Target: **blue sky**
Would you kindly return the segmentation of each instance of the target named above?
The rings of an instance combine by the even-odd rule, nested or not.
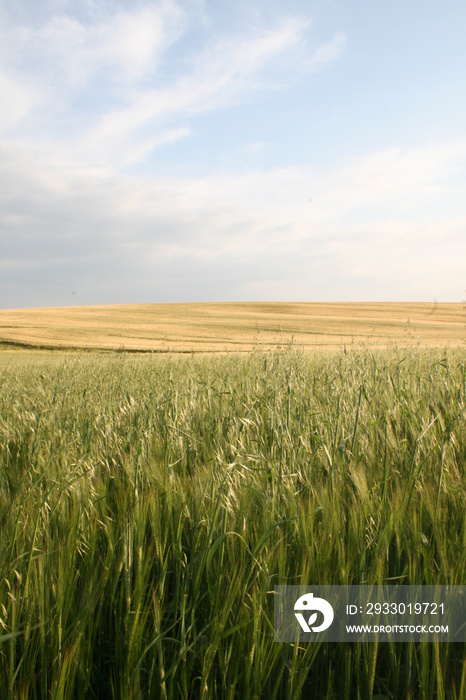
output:
[[[0,0],[0,308],[81,304],[249,300],[354,301],[461,301],[466,287],[466,4],[461,0],[440,3],[429,0],[289,0],[285,3],[272,0],[164,0],[159,2],[92,0]]]

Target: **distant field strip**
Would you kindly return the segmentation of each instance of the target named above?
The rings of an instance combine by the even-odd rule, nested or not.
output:
[[[336,349],[344,347],[424,346],[429,347],[460,346],[466,343],[466,313],[464,305],[457,303],[260,303],[183,303],[0,310],[0,348],[64,348],[167,352],[243,352],[257,348],[268,349],[291,343],[302,349]]]

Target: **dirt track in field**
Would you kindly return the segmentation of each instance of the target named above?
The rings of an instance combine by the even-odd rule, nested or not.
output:
[[[310,350],[366,347],[375,348],[423,346],[427,347],[466,346],[466,313],[464,305],[457,303],[294,303],[186,303],[43,308],[33,309],[0,310],[0,348],[68,348],[168,352],[232,352],[271,348],[292,343],[296,347]]]

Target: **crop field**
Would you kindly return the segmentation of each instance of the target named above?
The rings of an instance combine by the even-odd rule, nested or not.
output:
[[[98,348],[112,350],[167,352],[243,352],[258,349],[266,350],[291,343],[303,349],[384,348],[388,346],[424,346],[439,347],[464,345],[466,334],[466,317],[464,305],[457,303],[252,303],[163,304],[0,310],[0,347],[59,348]]]
[[[155,698],[372,699],[466,699],[465,644],[431,643],[286,644],[273,641],[273,588],[281,584],[466,584],[466,348],[393,347],[384,350],[352,349],[313,353],[286,347],[267,352],[258,345],[252,353],[224,355],[139,355],[123,352],[0,352],[0,698],[28,698]]]

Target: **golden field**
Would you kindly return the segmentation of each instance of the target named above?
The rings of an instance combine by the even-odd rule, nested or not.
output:
[[[166,352],[244,352],[257,348],[268,349],[290,343],[305,350],[362,347],[377,348],[415,346],[433,347],[460,346],[466,342],[466,313],[462,303],[301,303],[249,302],[245,303],[180,303],[61,307],[29,309],[0,310],[0,348],[63,348]]]

